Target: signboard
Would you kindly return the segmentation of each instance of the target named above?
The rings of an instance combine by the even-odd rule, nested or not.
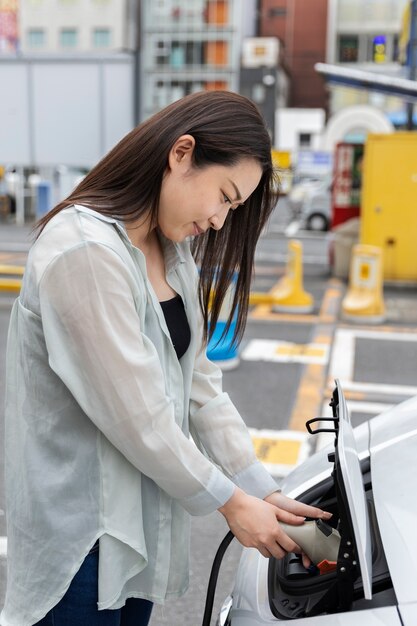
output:
[[[333,227],[353,217],[358,217],[360,210],[360,196],[362,181],[362,168],[364,145],[360,144],[338,143],[335,151],[334,170],[333,188],[332,197],[332,227]]]
[[[333,155],[330,152],[322,151],[300,150],[297,159],[297,174],[305,174],[323,176],[331,172],[332,168]]]
[[[387,61],[386,54],[386,35],[378,35],[373,38],[373,61],[376,63],[383,63]]]

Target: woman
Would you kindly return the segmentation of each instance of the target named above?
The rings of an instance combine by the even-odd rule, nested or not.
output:
[[[29,254],[22,290],[12,310],[8,343],[6,418],[6,468],[9,559],[7,598],[0,622],[3,626],[148,624],[152,604],[184,594],[188,583],[189,517],[219,510],[242,545],[257,547],[264,556],[282,558],[287,551],[300,550],[278,525],[277,520],[301,525],[304,516],[329,517],[324,511],[294,502],[279,493],[278,486],[255,457],[250,437],[235,407],[221,388],[221,372],[205,358],[205,341],[214,327],[232,274],[238,272],[232,316],[238,308],[237,339],[244,330],[255,245],[274,204],[271,195],[272,170],[269,137],[256,107],[242,96],[225,92],[193,94],[171,105],[132,131],[92,170],[69,197],[38,222],[38,237]],[[190,249],[190,237],[201,268],[199,276]]]

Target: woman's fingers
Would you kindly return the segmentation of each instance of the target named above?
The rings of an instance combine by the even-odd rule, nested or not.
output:
[[[324,519],[331,519],[332,514],[314,506],[308,505],[290,498],[279,492],[274,492],[265,498],[265,500],[282,510],[297,516]],[[299,523],[294,521],[288,523]],[[284,519],[279,518],[283,521],[288,521]]]
[[[311,559],[304,553],[302,553],[302,563],[305,568],[308,569],[312,563]]]
[[[279,511],[276,506],[257,498],[248,495],[237,488],[229,501],[218,510],[225,516],[230,528],[240,543],[246,547],[255,547],[265,556],[272,556],[279,559],[284,557],[287,552],[295,551],[300,552],[300,548],[284,531],[277,521],[281,513],[286,522],[290,517],[290,524],[296,516],[284,511]],[[302,522],[303,518],[298,518]]]

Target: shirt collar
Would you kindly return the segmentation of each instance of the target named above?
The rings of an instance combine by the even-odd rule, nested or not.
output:
[[[174,270],[181,263],[185,263],[185,258],[181,248],[181,244],[172,241],[167,238],[159,231],[159,235],[164,254],[167,272]],[[113,217],[104,215],[90,208],[80,205],[74,205],[74,207],[77,211],[90,214],[95,218],[108,223],[114,224],[119,233],[129,246],[141,251],[132,244],[126,230],[124,222]]]

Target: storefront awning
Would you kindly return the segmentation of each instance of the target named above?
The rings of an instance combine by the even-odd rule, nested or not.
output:
[[[408,102],[417,103],[417,82],[409,79],[395,76],[384,75],[379,73],[338,65],[322,63],[316,63],[315,70],[324,76],[325,80],[330,83],[343,85],[358,89],[363,89],[381,92],[387,94],[396,96]]]

